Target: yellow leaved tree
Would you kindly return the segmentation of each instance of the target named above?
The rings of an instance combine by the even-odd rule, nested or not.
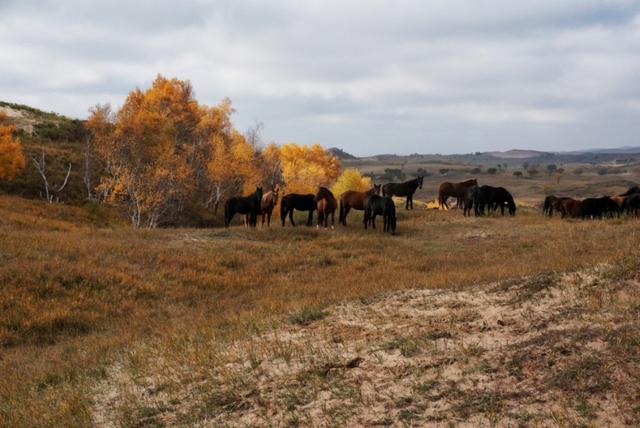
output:
[[[282,174],[286,189],[286,193],[316,193],[318,186],[328,186],[338,177],[340,166],[339,160],[328,152],[317,143],[311,146],[289,143],[280,147],[280,158]]]
[[[372,188],[372,182],[370,177],[363,176],[357,168],[346,168],[340,175],[331,189],[336,197],[349,190],[360,191],[362,192],[367,191]]]
[[[212,189],[210,200],[216,212],[224,197],[241,193],[251,193],[260,182],[260,175],[256,166],[256,154],[254,148],[246,142],[243,136],[233,129],[227,139],[222,135],[214,135],[208,142],[211,152],[207,166],[208,177],[211,183]]]
[[[22,171],[25,167],[26,162],[21,143],[19,139],[14,136],[16,131],[15,125],[8,124],[10,125],[0,125],[0,179],[5,180],[11,180]],[[4,113],[0,112],[0,122],[4,120],[6,116]]]

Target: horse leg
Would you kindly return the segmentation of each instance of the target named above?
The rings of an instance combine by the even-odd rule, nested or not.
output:
[[[376,229],[375,220],[377,214],[374,211],[372,214],[371,220],[372,228],[375,230]]]
[[[289,212],[289,216],[290,222],[293,227],[295,227],[295,223],[293,219],[294,210],[292,207]]]
[[[347,226],[346,219],[349,212],[351,208],[350,205],[346,204],[344,206],[344,210],[342,214],[342,222],[343,226]]]
[[[313,218],[313,210],[310,210],[309,213],[308,217],[307,226],[312,226]]]
[[[331,212],[331,228],[334,229],[335,227],[334,228],[335,220],[335,210]]]

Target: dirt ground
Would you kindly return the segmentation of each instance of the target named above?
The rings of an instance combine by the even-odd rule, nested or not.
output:
[[[287,324],[267,328],[248,339],[233,341],[221,348],[217,343],[186,345],[190,352],[212,351],[215,357],[202,356],[203,367],[196,373],[181,366],[177,360],[136,361],[136,350],[118,365],[110,367],[106,379],[97,385],[92,419],[97,426],[115,426],[135,421],[140,425],[255,426],[532,426],[630,426],[640,424],[640,338],[640,292],[636,264],[605,265],[582,272],[552,273],[457,289],[401,291],[321,309],[292,313]],[[149,347],[139,352],[148,355]]]

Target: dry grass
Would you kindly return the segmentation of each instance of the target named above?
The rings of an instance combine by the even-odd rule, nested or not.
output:
[[[51,206],[14,197],[0,196],[0,308],[0,426],[72,426],[92,424],[95,386],[123,372],[150,385],[122,385],[115,395],[129,397],[116,407],[121,424],[163,420],[161,416],[178,407],[176,384],[202,385],[202,389],[182,388],[203,406],[183,423],[202,421],[221,408],[232,409],[246,407],[253,380],[243,371],[230,370],[222,389],[210,389],[210,373],[202,372],[230,342],[258,333],[282,321],[291,326],[310,325],[322,321],[325,306],[348,300],[369,301],[390,290],[457,287],[526,276],[538,273],[572,271],[604,261],[618,261],[637,250],[637,219],[585,222],[550,220],[526,210],[514,218],[463,218],[458,212],[400,211],[397,237],[385,236],[381,231],[364,233],[354,215],[350,226],[331,231],[305,228],[247,231],[241,228],[199,230],[191,229],[135,231],[113,222],[113,215],[100,209]],[[312,399],[313,386],[350,363],[318,351],[317,361],[307,366],[310,385],[307,393],[277,391],[290,406]],[[446,327],[431,334],[454,334],[458,322],[470,322],[477,316],[471,309],[452,314]],[[290,362],[301,354],[289,342],[276,338],[269,351]],[[407,356],[421,352],[421,345],[406,337],[396,345]],[[497,409],[504,397],[477,397],[471,405]],[[170,383],[155,385],[147,369],[165,370]],[[149,389],[171,397],[162,407],[146,399]],[[611,342],[626,347],[625,330],[612,335]],[[258,364],[264,351],[258,349],[248,365]],[[339,388],[341,394],[360,394],[348,385]],[[478,350],[465,350],[472,359]],[[159,359],[172,357],[166,365]],[[181,366],[183,372],[170,372]]]
[[[286,323],[227,343],[216,337],[184,344],[178,349],[168,346],[166,340],[148,341],[123,354],[104,381],[98,382],[94,421],[100,425],[122,425],[275,426],[294,425],[335,426],[367,426],[386,425],[441,426],[446,423],[467,426],[638,426],[640,414],[637,404],[640,397],[639,344],[636,332],[640,325],[637,306],[640,302],[638,269],[640,260],[634,257],[635,269],[614,281],[608,273],[621,267],[620,263],[553,277],[532,299],[517,299],[522,292],[528,295],[529,281],[505,287],[500,283],[477,285],[459,290],[411,290],[388,293],[371,302],[349,302],[326,308],[324,317],[302,325]]]

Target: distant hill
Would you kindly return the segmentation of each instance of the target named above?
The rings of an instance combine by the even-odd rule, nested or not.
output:
[[[353,160],[358,159],[357,157],[353,155],[348,153],[341,149],[339,148],[334,147],[327,149],[327,151],[337,158],[341,160]]]
[[[547,155],[547,152],[543,152],[532,150],[513,149],[513,150],[504,151],[500,152],[500,151],[487,152],[486,154],[497,158],[510,159],[523,159],[539,157],[543,155]]]

